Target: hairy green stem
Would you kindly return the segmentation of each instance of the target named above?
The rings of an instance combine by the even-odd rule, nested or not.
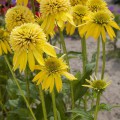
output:
[[[85,37],[84,36],[81,40],[82,48],[82,56],[83,68],[83,75],[86,71],[86,66],[87,60],[87,56],[86,43]]]
[[[86,71],[87,57],[87,53],[86,44],[85,35],[81,40],[82,51],[82,55],[83,69],[83,73],[84,75]],[[85,94],[84,99],[84,109],[86,112],[87,108],[87,94]]]
[[[63,33],[60,29],[59,27],[59,31],[61,42],[61,43],[63,50],[64,54],[66,54],[66,61],[69,67],[70,67],[68,55],[65,42],[64,39]],[[75,106],[74,95],[73,89],[73,85],[72,82],[70,82],[71,96],[72,106],[72,110]],[[70,72],[70,68],[68,71]]]
[[[106,42],[102,41],[102,46],[103,58],[102,57],[103,63],[102,68],[101,79],[105,78],[104,77],[105,70],[106,58],[106,54],[105,47],[105,43]]]
[[[42,90],[41,85],[39,85],[39,92],[42,105],[43,114],[44,118],[44,120],[47,120],[47,113],[45,103],[44,94]]]
[[[96,103],[96,107],[94,115],[94,120],[97,120],[98,113],[99,109],[100,99],[100,95],[101,95],[98,91]]]
[[[29,85],[28,72],[28,68],[27,66],[25,72],[26,79],[26,83],[27,95],[27,99],[29,103],[30,100],[30,92]]]
[[[34,0],[30,0],[32,8],[32,11],[35,16],[35,11]]]
[[[52,98],[53,110],[54,116],[54,120],[57,120],[57,110],[56,106],[55,95],[54,90],[53,88],[52,94]]]
[[[98,69],[99,58],[100,52],[100,36],[97,42],[97,53],[96,57],[97,55],[96,60],[96,65],[95,70],[95,74],[97,77]]]
[[[22,90],[16,77],[15,76],[15,75],[10,64],[8,59],[6,55],[4,57],[7,64],[11,73],[13,77],[13,79],[17,86],[25,102],[27,106],[30,111],[31,114],[34,120],[36,120],[36,118],[29,104],[29,103],[26,98]]]

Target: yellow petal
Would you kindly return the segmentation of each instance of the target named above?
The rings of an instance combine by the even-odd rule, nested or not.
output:
[[[7,50],[6,46],[2,40],[1,42],[1,46],[3,50],[6,54],[8,53]]]
[[[95,40],[98,40],[98,38],[100,35],[101,30],[101,26],[99,25],[97,25],[94,30],[93,32],[93,36]]]
[[[0,57],[2,54],[1,42],[0,43]]]
[[[35,62],[33,54],[31,50],[29,50],[28,53],[28,63],[31,71],[33,71],[35,67]]]
[[[47,90],[50,86],[50,85],[54,78],[50,75],[47,79],[46,77],[46,81],[45,79],[42,85],[42,89],[43,89]]]
[[[14,54],[13,59],[13,67],[14,71],[18,68],[20,61],[19,60],[19,56],[21,52],[20,51],[16,51]]]
[[[54,86],[54,79],[53,79],[50,85],[50,94],[53,90]]]
[[[105,43],[106,40],[106,34],[104,26],[102,26],[101,31],[102,38]]]
[[[53,46],[52,46],[48,43],[46,42],[43,47],[43,51],[49,55],[53,57],[56,57],[56,52]]]
[[[42,72],[44,71],[40,72],[36,75],[32,81],[34,82],[38,80],[39,79],[43,78],[45,76],[46,72]]]
[[[23,51],[20,55],[19,57],[20,61],[20,72],[24,71],[26,67],[27,61],[27,55],[26,51]]]
[[[42,55],[34,48],[33,52],[34,56],[40,65],[44,65],[44,60]]]
[[[7,41],[4,41],[7,48],[10,53],[12,53],[10,46]]]
[[[78,78],[73,77],[75,76],[67,72],[62,72],[62,76],[63,75],[70,80],[76,80]]]
[[[105,24],[106,31],[107,29],[108,35],[109,35],[111,40],[113,40],[115,36],[115,34],[111,27],[112,26],[106,25]]]
[[[89,27],[86,34],[86,39],[88,39],[88,37],[93,37],[94,33],[95,27],[99,25],[96,25],[98,24],[92,23]]]
[[[56,75],[55,81],[56,87],[58,92],[60,92],[62,88],[62,81],[60,75]]]
[[[119,30],[120,30],[120,28],[115,21],[113,21],[109,22],[110,25],[115,28]]]

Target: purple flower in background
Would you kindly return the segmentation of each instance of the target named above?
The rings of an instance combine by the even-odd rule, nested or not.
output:
[[[108,7],[111,12],[114,12],[114,8],[115,10],[114,6],[110,6]]]
[[[120,14],[120,9],[119,10],[118,8],[117,13]]]
[[[16,4],[16,0],[12,0],[12,4]]]

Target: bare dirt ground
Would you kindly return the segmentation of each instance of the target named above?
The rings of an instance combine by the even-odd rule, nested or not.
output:
[[[110,59],[106,61],[106,63],[105,76],[109,78],[107,79],[112,81],[112,83],[106,90],[101,98],[101,103],[107,103],[113,105],[119,104],[120,106],[120,59],[116,58],[112,59]],[[99,119],[97,120],[120,120],[120,108],[113,108],[115,109],[111,109],[113,110],[109,112],[100,112],[99,115]],[[69,38],[68,38],[64,41],[66,41],[67,50],[70,51],[81,51],[81,44],[80,40],[73,40]],[[97,42],[92,39],[88,39],[90,40],[87,40],[87,52],[89,57],[88,58],[90,59],[92,55],[96,50],[97,46]],[[71,68],[73,71],[77,70],[77,71],[82,69],[82,62],[81,60],[76,58],[77,59],[71,59],[70,62]],[[102,47],[101,45],[101,50],[100,50],[101,52],[99,64],[99,74],[100,74],[102,66]],[[113,49],[108,45],[106,45],[106,50]]]

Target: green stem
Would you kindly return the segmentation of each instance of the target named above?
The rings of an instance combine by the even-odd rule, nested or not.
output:
[[[28,103],[30,99],[30,92],[29,85],[28,72],[28,66],[25,71],[26,80],[26,84],[27,94]]]
[[[83,74],[85,74],[86,70],[87,57],[87,53],[86,44],[85,35],[81,40],[82,51],[82,55],[83,69]],[[87,94],[85,94],[84,99],[84,108],[86,112],[87,109]]]
[[[96,107],[94,115],[94,120],[97,120],[98,113],[99,109],[100,99],[100,93],[98,91],[96,103]]]
[[[63,49],[64,54],[66,54],[66,61],[69,67],[70,67],[68,55],[66,45],[64,39],[63,33],[60,29],[59,27],[59,30],[60,38]]]
[[[57,111],[56,106],[55,95],[54,90],[53,88],[52,94],[52,98],[53,110],[54,116],[54,120],[57,120]]]
[[[1,100],[0,101],[0,105],[3,111],[5,111],[6,114],[7,112],[7,111],[3,104]]]
[[[7,64],[11,73],[13,77],[13,79],[17,86],[26,104],[28,108],[29,109],[32,116],[34,120],[36,120],[36,118],[27,100],[25,96],[24,95],[23,91],[22,90],[16,77],[15,76],[15,75],[10,64],[6,55],[4,57]]]
[[[45,103],[44,95],[40,84],[39,88],[39,92],[42,105],[43,114],[44,116],[44,120],[47,120],[47,115]]]
[[[105,43],[106,42],[102,41],[102,46],[103,58],[103,63],[102,68],[101,79],[105,78],[104,77],[105,70],[106,58],[106,54],[105,47]]]
[[[98,69],[98,65],[100,52],[100,36],[97,42],[97,54],[96,63],[95,74],[97,77]]]
[[[86,66],[87,60],[87,56],[86,43],[85,37],[84,36],[81,40],[82,48],[82,56],[83,68],[83,75],[86,71]]]
[[[65,42],[64,39],[63,33],[60,29],[59,27],[59,31],[61,43],[63,50],[64,54],[66,54],[66,61],[68,66],[70,67],[68,55]],[[72,110],[75,106],[74,95],[73,89],[73,85],[72,82],[70,82],[71,96],[72,106]],[[70,72],[70,68],[68,71]]]
[[[32,8],[32,11],[35,16],[35,11],[34,0],[30,0]]]

